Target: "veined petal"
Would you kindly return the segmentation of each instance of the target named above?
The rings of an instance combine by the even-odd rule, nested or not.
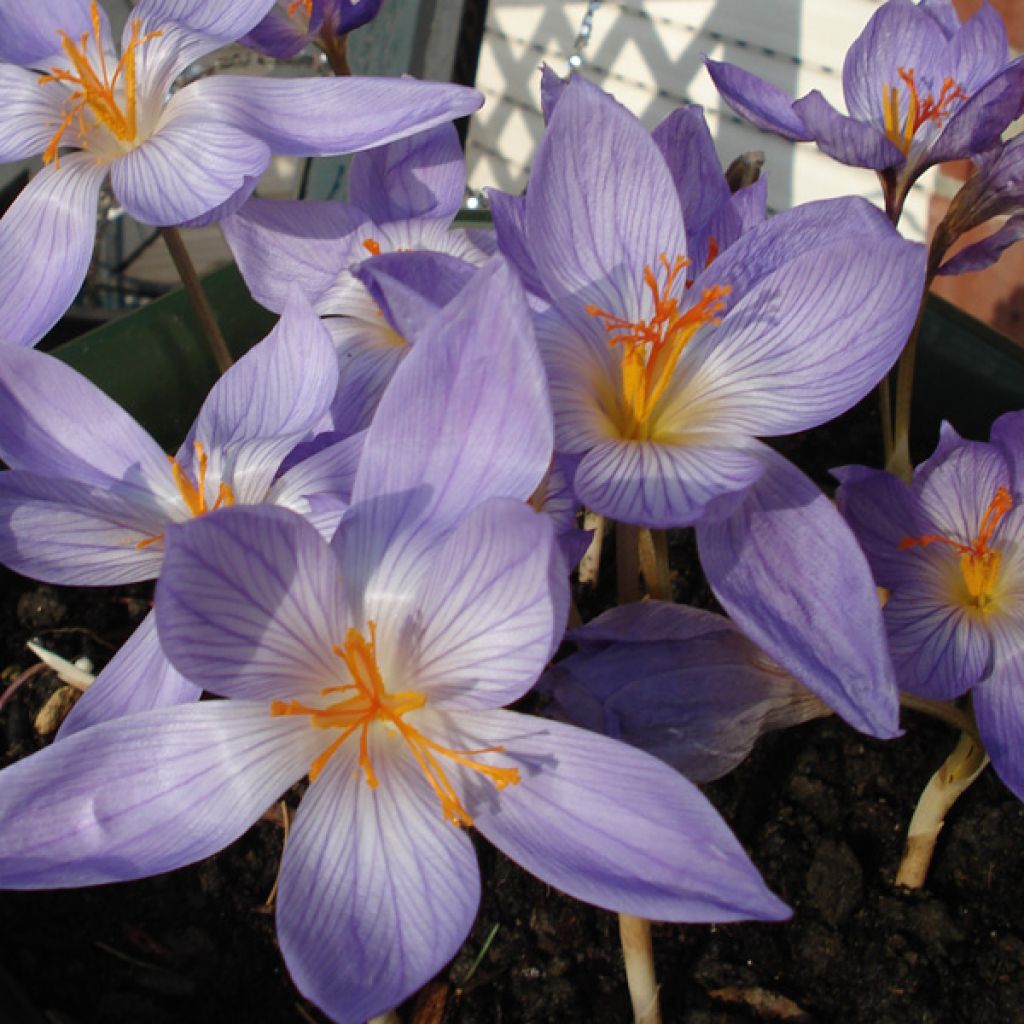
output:
[[[352,272],[366,287],[383,316],[399,335],[408,342],[415,342],[422,331],[429,330],[429,324],[436,311],[454,299],[474,274],[475,267],[464,260],[442,252],[425,251],[390,252],[364,261]]]
[[[58,29],[62,29],[75,39],[84,34],[92,35],[89,7],[85,0],[41,0],[37,3],[16,3],[5,5],[3,32],[0,36],[0,60],[27,67],[37,67],[49,63],[44,59],[61,53]],[[104,24],[106,20],[105,12],[101,12]]]
[[[686,235],[676,190],[664,158],[639,120],[614,99],[578,75],[572,78],[560,99],[535,157],[526,202],[527,239],[534,261],[549,294],[564,307],[583,316],[589,303],[613,311],[629,320],[637,320],[651,298],[641,277],[644,265],[656,265],[659,254],[686,256]]]
[[[609,440],[596,444],[583,458],[576,473],[573,485],[580,503],[616,521],[654,528],[690,526],[701,517],[710,503],[729,495],[737,495],[753,484],[762,472],[762,466],[745,437],[727,435],[696,434],[673,437],[660,442]]]
[[[954,61],[952,77],[963,85],[966,92],[970,95],[1002,69],[1008,61],[1008,44],[1007,31],[1003,19],[993,6],[986,0],[980,8],[958,28],[951,41],[949,49]]]
[[[965,247],[944,262],[938,271],[939,275],[948,276],[982,270],[996,262],[1005,250],[1024,237],[1024,214],[1017,214],[1009,218],[997,231],[978,242]]]
[[[410,755],[376,729],[369,736],[369,750],[378,782],[376,789],[367,785],[356,762],[358,744],[353,740],[342,746],[303,798],[283,857],[277,906],[277,929],[282,952],[297,988],[341,1024],[359,1024],[394,1007],[432,977],[456,952],[470,930],[479,902],[479,873],[469,836],[443,819],[436,798]]]
[[[330,201],[298,201],[250,199],[237,212],[221,221],[220,226],[248,287],[256,300],[274,312],[283,309],[290,287],[297,284],[311,302],[316,303],[351,261],[362,229],[369,225],[365,214],[348,204]]]
[[[181,90],[172,100],[197,119],[232,127],[268,145],[275,154],[317,156],[352,152],[377,146],[470,113],[482,104],[482,97],[477,91],[461,86],[396,79],[351,77],[328,79],[277,79],[222,75],[206,77]]]
[[[668,115],[652,132],[652,139],[663,155],[676,186],[688,236],[692,237],[706,227],[714,213],[730,199],[730,191],[720,167],[714,143],[700,106],[679,107]]]
[[[695,279],[693,288],[698,295],[701,288],[717,283],[729,285],[728,307],[733,309],[761,280],[803,254],[856,240],[865,252],[873,251],[877,246],[888,247],[899,237],[883,212],[858,196],[805,203],[772,217],[762,224],[747,231]],[[920,253],[923,268],[923,251],[911,242],[902,244]]]
[[[356,472],[361,455],[366,432],[361,432],[328,446],[291,467],[277,479],[266,496],[267,503],[289,508],[313,522],[328,541],[333,534],[341,515],[349,505]],[[331,499],[336,512],[333,524],[328,529],[315,505],[316,499]]]
[[[0,64],[0,93],[3,97],[4,115],[0,125],[0,162],[17,161],[42,153],[53,138],[55,125],[59,125],[63,117],[64,99],[60,90],[40,88],[37,74],[9,64]]]
[[[1002,131],[1021,113],[1021,94],[1024,89],[1024,59],[1017,59],[979,89],[951,115],[927,150],[927,165],[975,154],[998,142]]]
[[[358,154],[352,160],[348,176],[348,200],[367,213],[377,223],[416,218],[427,218],[451,221],[460,209],[466,182],[465,161],[454,124],[448,122],[434,128]]]
[[[223,509],[168,530],[167,555],[156,593],[157,622],[162,646],[175,667],[199,687],[227,696],[261,700],[308,697],[346,675],[331,646],[342,642],[348,620],[337,566],[331,551],[314,527],[289,510],[264,505]]]
[[[932,469],[922,483],[915,479],[915,487],[922,514],[932,526],[929,532],[969,545],[978,536],[987,513],[999,487],[1012,487],[1009,465],[999,450],[988,444],[965,441]]]
[[[1019,620],[996,631],[996,651],[991,675],[976,686],[973,692],[973,705],[982,741],[996,771],[1007,786],[1019,799],[1024,800],[1024,624]]]
[[[702,794],[681,775],[648,754],[613,740],[566,725],[505,711],[449,712],[435,716],[449,730],[445,742],[457,749],[504,748],[499,752],[476,755],[487,764],[519,767],[520,781],[497,792],[487,779],[458,768],[476,828],[506,854],[543,881],[576,898],[613,911],[656,920],[723,922],[751,918],[774,920],[789,917],[789,909],[770,893],[731,832]]]
[[[265,143],[232,125],[216,123],[182,100],[196,87],[190,86],[173,95],[156,132],[142,144],[111,163],[111,174],[114,190],[128,212],[142,223],[160,226],[175,225],[194,220],[225,203],[243,189],[250,187],[270,162],[271,150]]]
[[[0,308],[4,309],[0,340],[20,345],[34,345],[67,310],[81,286],[91,259],[96,227],[97,197],[107,169],[86,153],[71,153],[61,157],[59,170],[54,162],[38,172],[0,220]]]
[[[549,520],[524,503],[495,498],[472,511],[437,550],[422,582],[412,617],[402,604],[394,614],[385,604],[380,615],[374,608],[367,609],[383,635],[382,619],[401,631],[387,650],[395,664],[381,667],[385,679],[401,673],[411,688],[427,694],[433,707],[489,708],[514,702],[532,686],[563,635],[568,606],[568,588]]]
[[[898,734],[898,697],[876,590],[866,561],[850,529],[825,495],[802,472],[768,448],[761,448],[764,473],[747,493],[744,502],[727,517],[698,523],[697,538],[701,563],[719,601],[746,635],[852,725],[873,736],[888,738]]]
[[[178,673],[164,655],[157,636],[155,616],[151,611],[127,641],[79,699],[61,726],[57,739],[63,739],[93,725],[140,712],[194,702],[199,699],[202,691]]]
[[[939,700],[950,700],[959,696],[988,675],[992,665],[992,638],[986,624],[964,609],[953,606],[948,597],[950,575],[959,573],[955,555],[939,551],[908,551],[903,553],[912,565],[914,576],[910,577],[911,565],[906,571],[907,575],[885,603],[884,616],[889,636],[891,654],[899,686],[909,692]]]
[[[0,457],[13,469],[26,469],[42,475],[108,486],[118,481],[138,484],[168,476],[166,456],[139,424],[89,380],[53,356],[11,346],[1,346],[0,359]]]
[[[703,330],[687,345],[676,369],[678,381],[653,413],[659,425],[678,430],[714,429],[750,435],[771,436],[799,431],[828,421],[848,409],[873,388],[897,358],[914,323],[924,282],[923,250],[905,243],[894,233],[867,253],[860,238],[848,239],[801,254],[761,280],[727,311],[719,328]]]
[[[705,65],[718,91],[728,105],[757,128],[780,136],[791,141],[811,141],[813,137],[793,109],[793,99],[773,84],[735,65],[724,62],[718,62],[705,58]]]
[[[1002,415],[992,425],[990,437],[992,443],[998,447],[1009,463],[1013,480],[1013,489],[1019,494],[1024,491],[1024,412],[1010,412]]]
[[[936,20],[909,0],[891,0],[879,7],[847,52],[843,68],[843,89],[847,107],[853,118],[883,128],[883,90],[888,86],[903,86],[898,74],[898,67],[913,69],[919,81],[931,81],[939,70],[938,61],[946,53],[947,43],[945,34]],[[937,74],[940,85],[943,76]]]
[[[234,500],[238,505],[262,502],[282,461],[298,441],[314,429],[328,411],[337,389],[338,363],[329,334],[307,301],[296,288],[287,300],[280,320],[263,341],[252,348],[217,381],[202,407],[192,431],[179,452],[179,458],[190,457],[195,440],[202,443],[212,462],[221,461],[219,477],[231,486]]]
[[[272,5],[272,0],[147,0],[140,0],[131,14],[140,20],[142,35],[155,31],[162,33],[137,50],[137,79],[146,91],[163,97],[176,76],[199,58],[239,39],[258,23]],[[122,53],[131,37],[132,23],[130,17],[125,27],[122,45]]]
[[[6,825],[0,833],[0,886],[27,889],[74,887],[145,877],[192,863],[221,849],[242,834],[277,796],[301,777],[316,753],[314,730],[298,718],[271,718],[264,704],[230,701],[164,708],[101,724],[54,744],[5,769],[0,776],[0,815]]]
[[[32,578],[65,585],[112,585],[151,579],[159,573],[163,549],[157,544],[138,545],[164,532],[166,520],[155,502],[146,494],[112,492],[110,483],[98,484],[49,477],[25,471],[0,472],[0,562]]]
[[[867,558],[876,581],[882,586],[891,588],[904,579],[910,564],[907,552],[899,550],[903,539],[929,532],[929,526],[921,519],[917,501],[909,486],[893,474],[861,466],[848,466],[831,470],[832,475],[841,482],[835,497],[838,508],[850,526]]]
[[[510,267],[498,256],[483,267],[450,304],[441,310],[402,363],[382,399],[367,435],[353,493],[353,517],[337,537],[343,539],[345,577],[360,594],[388,552],[390,585],[394,585],[393,572],[417,572],[420,559],[412,553],[425,551],[472,507],[491,497],[512,497],[525,501],[544,477],[552,454],[552,430],[544,371],[534,343],[526,301]],[[356,514],[359,503],[367,510]]]
[[[525,288],[528,292],[545,300],[549,299],[546,287],[541,276],[538,272],[526,236],[526,195],[511,195],[490,187],[486,191],[499,250],[515,267]]]
[[[871,123],[841,114],[833,108],[818,90],[814,90],[794,103],[793,108],[820,149],[835,160],[848,165],[879,170],[902,165],[907,160],[902,151],[887,138],[883,132]]]
[[[331,405],[330,416],[333,431],[340,435],[365,431],[371,423],[382,395],[411,348],[408,344],[401,344],[394,330],[381,318],[375,318],[372,322],[356,316],[332,317],[323,320],[332,341],[339,369],[337,389]]]

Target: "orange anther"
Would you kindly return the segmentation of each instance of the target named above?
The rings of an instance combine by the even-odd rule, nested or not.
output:
[[[458,750],[445,747],[429,739],[403,719],[406,714],[424,706],[426,697],[413,691],[387,693],[377,664],[375,623],[368,623],[370,642],[354,627],[347,631],[344,644],[333,648],[333,652],[344,662],[352,681],[349,685],[322,688],[321,695],[349,693],[348,697],[321,708],[312,708],[297,701],[271,701],[271,716],[308,715],[312,726],[320,729],[336,728],[342,731],[310,764],[310,782],[315,782],[330,759],[349,737],[359,732],[359,764],[369,787],[376,788],[378,783],[369,752],[369,727],[378,721],[393,729],[406,743],[414,759],[438,798],[445,818],[455,825],[470,826],[472,821],[436,755],[440,755],[488,778],[500,790],[520,780],[518,769],[493,767],[470,759],[474,755],[503,751],[503,747],[491,747],[475,750]]]
[[[990,543],[999,523],[1013,505],[1012,497],[1007,488],[1000,486],[983,514],[977,535],[971,542],[966,544],[939,534],[931,534],[903,538],[898,546],[901,551],[916,547],[925,548],[937,542],[951,547],[960,554],[960,568],[970,603],[983,610],[990,605],[994,588],[998,577],[1001,560],[1000,551],[991,547]]]
[[[68,101],[68,107],[53,137],[43,153],[44,164],[52,162],[58,167],[58,151],[63,135],[77,118],[83,143],[89,127],[84,119],[86,110],[117,139],[123,143],[133,143],[137,136],[135,60],[137,47],[163,34],[160,30],[141,35],[141,22],[138,18],[131,20],[132,34],[113,73],[109,73],[104,52],[99,8],[96,0],[92,0],[90,7],[91,20],[98,67],[94,67],[89,54],[90,36],[84,32],[77,45],[64,30],[59,31],[62,47],[74,71],[54,67],[37,81],[41,84],[59,82],[72,88]]]
[[[689,261],[680,255],[670,262],[665,254],[660,254],[659,263],[665,274],[665,285],[660,287],[655,272],[649,265],[644,268],[643,279],[653,298],[654,312],[649,320],[635,322],[626,320],[593,305],[585,307],[587,313],[600,319],[609,335],[609,346],[622,345],[622,394],[627,413],[627,433],[638,437],[643,431],[653,408],[667,386],[685,346],[702,325],[719,323],[718,315],[725,310],[724,297],[732,292],[729,285],[716,285],[703,290],[699,301],[680,313],[679,300],[669,293]]]
[[[372,256],[380,256],[382,251],[380,244],[374,239],[371,237],[363,240],[362,245]]]

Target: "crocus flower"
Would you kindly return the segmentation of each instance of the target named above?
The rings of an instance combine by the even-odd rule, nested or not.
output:
[[[279,59],[290,59],[311,42],[329,49],[337,38],[343,36],[369,22],[379,13],[383,0],[276,0],[267,16],[239,42]]]
[[[486,260],[488,252],[479,235],[451,228],[465,189],[465,163],[454,126],[448,124],[353,157],[348,176],[349,202],[251,200],[220,224],[246,282],[257,302],[279,311],[290,287],[300,287],[323,318],[335,343],[343,370],[333,410],[335,430],[346,433],[366,427],[384,388],[415,338],[369,291],[353,270],[371,257],[400,252],[435,252],[467,264],[461,272],[450,263],[436,270],[432,287],[437,307],[450,300],[472,270]]]
[[[611,609],[566,635],[580,650],[547,669],[537,687],[552,698],[546,712],[557,719],[621,739],[666,761],[694,782],[703,783],[726,775],[744,760],[761,734],[796,725],[829,713],[825,705],[762,653],[725,616],[663,601],[646,601]]]
[[[1024,800],[1024,507],[1024,413],[1005,414],[994,423],[989,443],[965,441],[944,423],[936,452],[917,469],[909,485],[891,474],[854,465],[833,472],[842,482],[836,497],[865,551],[879,584],[890,592],[883,610],[899,685],[911,693],[940,700],[952,699],[970,691],[980,734],[997,773],[1017,796]]]
[[[282,79],[229,76],[204,77],[172,92],[174,79],[197,58],[242,36],[267,12],[270,0],[183,0],[142,0],[133,10],[117,57],[106,18],[94,0],[57,0],[44,4],[6,2],[0,48],[0,80],[9,112],[0,131],[0,162],[42,154],[45,165],[0,222],[0,304],[5,310],[3,339],[31,345],[63,314],[83,281],[91,257],[99,186],[109,172],[117,199],[135,219],[150,225],[178,225],[215,219],[245,201],[273,154],[329,155],[371,147],[470,112],[480,104],[479,93],[457,86],[382,79]]]
[[[951,275],[983,269],[997,261],[1004,250],[1024,236],[1024,136],[1018,136],[983,154],[975,160],[976,170],[955,196],[944,218],[937,228],[930,247],[931,266],[941,275]],[[943,261],[951,245],[963,234],[995,217],[1006,217],[1005,222],[989,236],[962,249],[947,260]]]
[[[274,502],[314,517],[326,534],[334,531],[350,491],[361,438],[339,443],[277,477],[283,458],[324,419],[336,387],[337,365],[327,333],[301,296],[296,295],[277,327],[216,382],[187,437],[171,459],[129,415],[85,378],[53,356],[13,346],[0,346],[0,457],[12,470],[0,474],[0,562],[30,577],[60,584],[105,585],[153,579],[160,573],[167,527],[231,504]],[[78,703],[65,724],[65,732],[131,711],[196,698],[200,692],[171,667],[158,649],[153,618],[147,617]]]
[[[866,394],[894,362],[914,322],[924,276],[924,249],[901,239],[879,210],[855,198],[806,205],[748,229],[706,266],[690,266],[679,190],[662,152],[636,118],[589,82],[574,77],[559,97],[537,155],[523,206],[523,240],[550,302],[535,317],[537,337],[549,376],[558,451],[580,457],[573,484],[578,499],[590,509],[622,522],[657,528],[697,524],[701,562],[720,600],[747,636],[842,715],[873,734],[892,735],[896,729],[897,701],[872,579],[853,536],[822,493],[796,469],[754,438],[804,430],[830,420]],[[699,193],[704,183],[695,175],[689,186]]]
[[[767,196],[766,180],[762,179],[732,194],[720,167],[714,143],[701,107],[693,105],[672,111],[651,133],[652,140],[662,154],[677,191],[686,233],[686,251],[691,267],[704,267],[749,229],[765,220]],[[537,274],[525,236],[525,195],[513,196],[491,189],[488,193],[494,223],[502,250],[513,261],[529,291],[542,298],[548,298],[543,279]],[[541,98],[545,124],[549,121],[568,83],[545,65],[542,69]],[[700,188],[693,187],[696,180],[702,184]]]
[[[708,69],[725,102],[757,127],[794,141],[814,141],[826,154],[843,163],[881,171],[891,214],[898,215],[908,190],[924,170],[942,161],[974,156],[997,142],[1002,131],[1021,113],[1024,65],[1020,60],[1009,62],[1006,31],[1000,17],[988,1],[965,23],[961,24],[951,0],[888,0],[876,11],[848,51],[843,68],[843,89],[849,116],[837,112],[817,89],[795,102],[775,86],[736,66],[707,60]]]
[[[175,665],[197,684],[230,699],[146,712],[84,730],[0,773],[0,885],[19,888],[83,885],[152,874],[205,857],[240,835],[274,798],[306,773],[312,778],[285,848],[276,905],[281,950],[300,990],[338,1021],[358,1023],[400,1002],[451,958],[469,930],[479,898],[479,877],[465,826],[470,824],[529,870],[571,894],[613,909],[654,918],[706,920],[785,916],[723,823],[692,785],[659,761],[606,738],[499,709],[528,690],[561,637],[568,588],[550,524],[524,501],[546,470],[552,436],[542,369],[533,348],[523,299],[510,273],[496,260],[445,310],[397,371],[367,435],[350,509],[330,547],[309,524],[285,509],[234,507],[168,530],[168,553],[156,600],[161,641]],[[480,313],[495,315],[482,333]]]

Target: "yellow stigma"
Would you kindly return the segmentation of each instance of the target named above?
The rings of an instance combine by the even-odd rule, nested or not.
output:
[[[194,441],[194,450],[198,463],[197,480],[194,485],[175,458],[168,456],[174,481],[186,507],[194,518],[223,507],[228,507],[234,504],[234,496],[231,487],[225,482],[220,483],[215,501],[211,507],[207,505],[205,490],[208,456],[201,442]],[[142,539],[135,547],[141,550],[163,540],[163,533]]]
[[[999,523],[1013,505],[1012,497],[1005,487],[1000,486],[983,515],[977,537],[967,545],[941,535],[933,534],[904,538],[899,545],[900,551],[915,547],[926,547],[934,543],[940,543],[950,546],[960,554],[959,566],[969,605],[981,611],[987,611],[991,608],[1001,562],[1000,551],[991,547],[989,543]]]
[[[625,414],[622,426],[626,437],[638,439],[647,436],[649,419],[655,405],[667,387],[686,344],[703,325],[720,323],[719,315],[725,308],[724,297],[731,293],[729,285],[717,285],[704,289],[698,302],[680,313],[678,299],[670,294],[680,274],[690,261],[678,255],[671,263],[665,254],[660,254],[659,263],[665,275],[664,286],[659,285],[654,269],[647,265],[644,270],[644,282],[653,297],[654,313],[649,320],[637,322],[625,320],[594,305],[586,307],[586,313],[601,320],[609,336],[609,346],[622,345],[621,390]]]
[[[952,114],[951,107],[953,103],[968,100],[968,95],[961,85],[950,78],[944,79],[938,99],[929,93],[923,96],[919,94],[914,70],[899,67],[898,74],[908,90],[908,107],[905,119],[900,124],[900,91],[898,85],[883,85],[882,102],[886,137],[906,155],[909,151],[914,135],[923,124],[930,121],[940,124]]]
[[[52,67],[49,73],[38,78],[39,84],[60,83],[72,87],[63,119],[43,154],[43,163],[59,166],[58,151],[63,135],[76,119],[83,143],[89,129],[85,117],[86,110],[122,144],[132,144],[137,138],[135,53],[138,47],[163,34],[158,30],[141,36],[141,21],[137,18],[131,21],[132,33],[123,53],[113,72],[109,72],[103,48],[100,14],[96,0],[92,0],[90,7],[93,35],[99,65],[94,68],[88,53],[90,38],[88,33],[83,33],[77,45],[66,32],[60,29],[61,44],[73,70]]]
[[[272,701],[270,709],[271,716],[309,715],[312,727],[323,729],[340,729],[340,733],[312,763],[309,772],[310,781],[315,782],[334,753],[352,736],[359,732],[359,763],[369,787],[377,788],[378,780],[370,758],[368,734],[371,724],[381,722],[404,740],[417,764],[440,801],[442,813],[448,821],[457,826],[471,826],[473,820],[459,799],[438,758],[444,757],[489,778],[498,790],[519,782],[520,776],[517,768],[497,768],[471,760],[472,755],[504,751],[501,746],[470,750],[454,750],[435,743],[404,720],[405,714],[425,706],[425,695],[413,691],[387,692],[377,664],[375,623],[369,621],[369,641],[354,627],[347,631],[344,644],[333,648],[334,653],[342,660],[352,680],[350,684],[322,689],[320,695],[351,693],[349,697],[320,708],[312,708],[298,701]]]

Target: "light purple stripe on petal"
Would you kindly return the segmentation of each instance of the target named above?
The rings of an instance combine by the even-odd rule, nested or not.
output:
[[[213,854],[241,835],[279,795],[306,773],[318,739],[303,719],[271,717],[265,704],[232,701],[163,708],[94,726],[14,764],[0,773],[0,814],[6,826],[0,832],[0,887],[22,889],[75,887],[138,878],[171,870]]]
[[[459,770],[477,829],[507,855],[542,880],[576,898],[611,910],[655,920],[726,922],[751,918],[775,920],[787,918],[791,911],[768,890],[733,835],[703,795],[681,775],[653,757],[614,740],[565,725],[505,711],[482,713],[450,712],[437,716],[439,727],[448,726],[447,744],[466,750],[500,745],[502,752],[478,756],[491,765],[519,767],[520,781],[499,792],[482,776]]]
[[[34,345],[67,310],[82,284],[91,259],[96,227],[97,196],[108,168],[85,153],[74,153],[61,156],[59,163],[46,166],[29,182],[0,221],[0,306],[3,310],[0,341],[22,345]]]
[[[358,743],[354,738],[339,750],[302,800],[283,858],[277,904],[277,929],[282,952],[296,986],[340,1024],[358,1024],[397,1005],[432,977],[458,950],[471,926],[479,901],[479,874],[469,837],[442,817],[440,805],[404,744],[373,730],[368,751],[379,783],[373,790],[356,762]]]

